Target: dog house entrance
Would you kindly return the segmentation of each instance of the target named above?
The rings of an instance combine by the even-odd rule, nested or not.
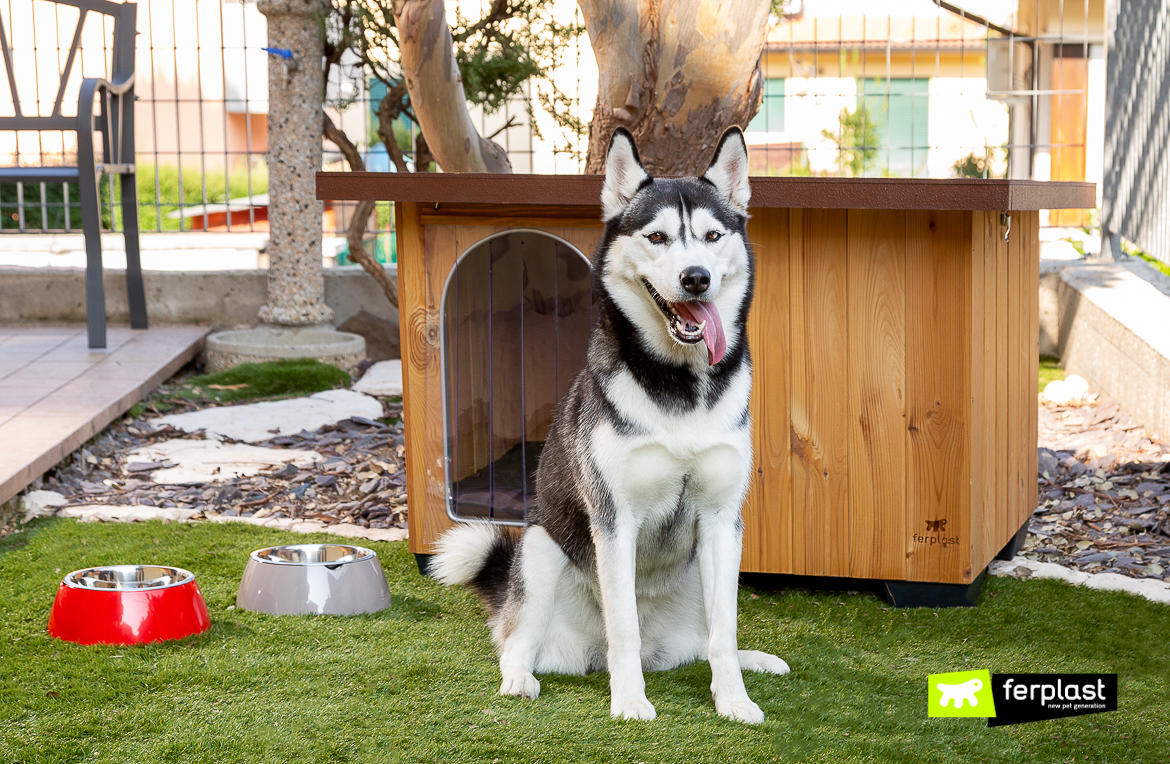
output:
[[[554,408],[584,362],[592,318],[591,265],[578,249],[558,237],[536,230],[508,230],[477,242],[461,255],[447,280],[442,299],[442,348],[447,509],[454,520],[489,520],[509,524],[522,524],[535,496],[535,470],[551,424]]]

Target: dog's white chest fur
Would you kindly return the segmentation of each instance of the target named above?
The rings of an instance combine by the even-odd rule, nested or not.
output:
[[[618,374],[605,385],[608,397],[629,427],[620,429],[606,422],[591,433],[590,452],[605,482],[613,490],[618,523],[633,528],[637,536],[638,575],[635,584],[640,594],[661,592],[676,575],[678,568],[692,563],[698,515],[737,503],[744,495],[750,474],[751,452],[750,429],[742,423],[750,389],[750,371],[746,367],[737,374],[714,406],[699,405],[686,412],[665,411],[655,403],[627,372]]]
[[[615,477],[621,476],[621,484],[633,487],[666,479],[680,472],[694,475],[705,491],[720,491],[736,475],[748,472],[751,455],[750,429],[742,423],[750,392],[750,369],[744,367],[733,378],[714,406],[698,405],[686,412],[668,411],[657,405],[628,372],[617,373],[605,386],[605,393],[632,432],[622,432],[608,424],[593,433],[591,440],[592,455],[604,471]]]

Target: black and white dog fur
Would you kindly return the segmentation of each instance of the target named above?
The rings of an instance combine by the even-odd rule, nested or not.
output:
[[[756,724],[765,716],[745,691],[741,670],[785,674],[788,664],[771,654],[737,649],[737,591],[742,541],[741,505],[750,481],[751,455],[749,400],[752,369],[744,330],[754,286],[752,257],[747,240],[748,157],[743,134],[736,127],[724,134],[705,173],[699,178],[653,179],[644,170],[631,135],[621,128],[611,137],[601,200],[605,232],[594,262],[596,315],[585,365],[560,403],[537,470],[537,501],[518,540],[489,525],[462,525],[444,535],[430,568],[443,583],[469,585],[484,601],[500,658],[501,694],[536,698],[541,686],[534,674],[610,671],[611,716],[653,720],[657,712],[646,696],[643,671],[668,669],[704,659],[710,662],[715,707],[722,716]]]

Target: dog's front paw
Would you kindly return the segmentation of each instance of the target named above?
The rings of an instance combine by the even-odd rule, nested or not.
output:
[[[739,657],[742,670],[781,675],[790,673],[790,668],[786,662],[778,657],[764,652],[751,650],[739,650]]]
[[[635,720],[652,720],[656,718],[656,710],[650,702],[644,698],[642,699],[623,702],[615,700],[611,701],[611,717]]]
[[[522,697],[528,699],[534,699],[538,697],[540,689],[540,683],[531,672],[516,672],[516,673],[504,676],[500,689],[500,694]]]
[[[749,724],[758,724],[764,721],[764,714],[758,705],[749,699],[745,698],[741,700],[722,703],[716,700],[716,711],[723,717]]]

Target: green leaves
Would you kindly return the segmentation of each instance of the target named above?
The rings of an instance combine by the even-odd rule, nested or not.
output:
[[[540,106],[560,129],[581,136],[588,127],[567,108],[573,100],[551,80],[560,50],[585,32],[581,22],[559,23],[553,16],[553,0],[494,0],[482,8],[478,18],[463,16],[463,5],[447,4],[455,14],[450,33],[467,103],[482,107],[487,114],[496,113],[513,97],[525,95],[532,129],[540,135],[532,116],[533,102]],[[354,66],[341,60],[347,53],[357,58],[356,67],[385,87],[371,87],[369,96],[380,102],[370,106],[382,124],[376,132],[384,144],[389,139],[408,154],[413,148],[399,117],[404,115],[417,127],[418,122],[409,96],[401,86],[401,61],[392,0],[332,0],[332,12],[325,21],[327,78],[331,67]],[[526,82],[533,85],[531,93],[525,93]]]
[[[463,80],[464,91],[469,102],[476,105],[482,105],[488,113],[493,113],[501,108],[509,97],[520,93],[525,80],[542,74],[541,68],[514,39],[503,37],[507,45],[456,46],[455,55]]]

